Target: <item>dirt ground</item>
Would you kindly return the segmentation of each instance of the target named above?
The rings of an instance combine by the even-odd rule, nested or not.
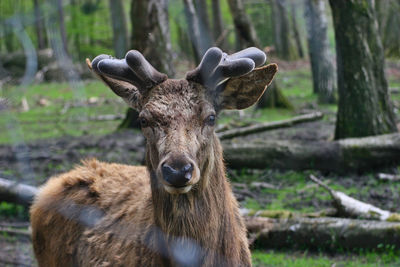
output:
[[[67,137],[24,144],[16,146],[4,145],[0,146],[0,174],[1,178],[16,179],[23,183],[38,186],[45,182],[48,177],[64,172],[70,169],[82,159],[95,157],[104,161],[131,164],[142,164],[144,156],[144,139],[138,131],[121,131],[110,135],[99,137],[88,136],[78,137]],[[346,176],[339,176],[334,173],[323,173],[313,172],[326,180],[344,188],[358,188],[364,190],[354,190],[352,196],[377,206],[394,211],[400,212],[400,190],[394,189],[391,183],[378,183],[372,173],[356,174],[350,174]],[[279,194],[279,189],[286,189],[296,185],[294,179],[284,179],[292,173],[278,170],[245,170],[241,172],[228,170],[228,175],[234,182],[247,183],[251,181],[241,181],[243,175],[256,177],[256,180],[270,184],[278,190],[265,190],[248,186],[250,193],[243,195],[241,189],[235,186],[234,189],[240,202],[245,205],[249,198],[256,200],[261,207],[269,205]],[[333,135],[334,121],[323,120],[317,122],[303,123],[290,128],[273,130],[260,134],[255,134],[233,140],[231,142],[249,142],[259,139],[269,139],[274,140],[285,139],[310,141],[315,140],[331,140]],[[29,239],[16,235],[2,234],[0,238],[0,266],[35,266],[31,244]],[[288,191],[282,201],[282,208],[293,210],[300,210],[310,206],[317,210],[332,207],[330,199],[326,198],[315,197],[317,190],[311,183],[305,186],[305,190]],[[312,191],[307,189],[312,187]]]

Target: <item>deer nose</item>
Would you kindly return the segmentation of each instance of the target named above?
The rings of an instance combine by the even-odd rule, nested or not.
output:
[[[165,162],[162,166],[162,173],[164,180],[174,187],[182,187],[184,186],[191,180],[192,176],[193,169],[193,165],[189,163],[180,168],[175,167],[171,166],[166,163]]]

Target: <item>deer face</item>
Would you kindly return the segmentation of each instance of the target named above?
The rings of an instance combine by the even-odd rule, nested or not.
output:
[[[204,56],[199,66],[194,70],[187,73],[186,79],[178,80],[167,79],[166,75],[158,72],[150,65],[138,51],[129,51],[124,59],[120,60],[110,58],[109,56],[101,55],[95,58],[92,63],[88,62],[89,67],[118,95],[122,97],[130,106],[138,110],[143,133],[147,140],[148,166],[156,174],[157,184],[171,194],[180,194],[189,192],[201,179],[207,179],[206,171],[213,156],[213,145],[215,137],[214,128],[218,111],[224,108],[229,109],[241,109],[249,107],[257,101],[271,81],[277,70],[277,66],[273,64],[255,69],[255,67],[264,63],[267,58],[263,52],[255,48],[246,49],[229,56],[217,48],[210,48]]]
[[[169,193],[186,193],[199,181],[204,164],[203,159],[213,137],[216,116],[216,112],[212,104],[207,98],[202,87],[186,80],[167,80],[152,90],[149,94],[148,98],[141,111],[139,117],[142,127],[142,131],[147,140],[149,157],[151,168],[156,171],[157,177],[160,182]]]

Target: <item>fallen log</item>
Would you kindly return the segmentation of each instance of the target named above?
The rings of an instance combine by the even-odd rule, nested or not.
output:
[[[313,113],[307,114],[294,117],[290,119],[273,122],[262,123],[254,125],[233,129],[227,130],[217,133],[218,137],[222,140],[246,135],[264,131],[293,126],[294,125],[300,123],[313,121],[323,119],[323,112],[315,112]]]
[[[390,222],[336,218],[304,218],[282,219],[276,219],[256,217],[245,217],[245,224],[250,234],[256,233],[255,238],[253,235],[253,248],[293,248],[324,249],[328,250],[361,248],[366,249],[376,249],[383,245],[385,247],[388,245],[400,248],[400,223],[396,222]]]
[[[310,218],[327,217],[332,217],[337,215],[337,210],[333,208],[321,210],[321,211],[306,213],[300,213],[287,210],[255,210],[243,208],[240,209],[240,214],[243,216],[261,217],[277,219],[282,219],[305,218]]]
[[[361,172],[386,166],[394,166],[400,163],[400,133],[360,138],[352,138],[329,142],[325,141],[306,142],[302,141],[272,140],[267,140],[255,143],[224,143],[224,157],[229,167],[234,169],[249,168],[257,168],[259,169],[272,168],[298,170],[315,169],[319,170],[337,172],[337,173],[350,171]]]
[[[397,221],[400,215],[386,210],[383,210],[368,203],[363,202],[353,198],[342,192],[334,190],[323,182],[313,175],[310,175],[309,178],[327,191],[331,196],[334,202],[335,206],[338,211],[338,214],[344,217],[359,218],[372,220],[391,221]]]
[[[16,183],[15,181],[11,181],[6,179],[0,178],[0,201],[6,201],[8,202],[22,205],[28,208],[32,202],[35,195],[37,194],[38,190],[36,187],[28,185]]]

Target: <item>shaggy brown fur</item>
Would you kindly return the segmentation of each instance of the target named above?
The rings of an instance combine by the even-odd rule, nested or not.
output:
[[[147,140],[147,168],[115,164],[102,163],[95,160],[85,161],[82,166],[60,176],[51,178],[41,190],[31,209],[32,237],[35,253],[40,266],[241,266],[252,266],[246,235],[246,230],[238,209],[238,204],[226,179],[221,146],[212,126],[205,123],[210,114],[215,114],[215,104],[201,85],[183,80],[167,80],[154,88],[140,100],[141,111],[140,116],[146,123],[143,127],[143,133]],[[188,192],[182,192],[180,188],[167,190],[160,171],[161,161],[172,160],[177,157],[184,157],[195,166]],[[254,104],[262,91],[252,96]],[[269,84],[273,76],[264,84]]]

